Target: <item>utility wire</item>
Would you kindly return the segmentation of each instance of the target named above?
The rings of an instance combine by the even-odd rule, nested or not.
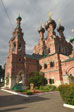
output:
[[[10,18],[7,12],[7,10],[3,1],[4,0],[1,0],[3,7],[7,17],[12,28],[13,28],[13,26],[11,22]]]

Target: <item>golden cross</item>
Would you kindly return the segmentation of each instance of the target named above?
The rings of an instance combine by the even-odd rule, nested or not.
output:
[[[58,22],[58,24],[61,25],[61,19],[59,17]]]
[[[50,12],[48,12],[48,18],[51,18],[52,13]]]
[[[40,28],[42,25],[42,21],[40,21]]]
[[[72,32],[74,36],[74,29],[72,29]]]
[[[21,14],[19,12],[19,18]]]

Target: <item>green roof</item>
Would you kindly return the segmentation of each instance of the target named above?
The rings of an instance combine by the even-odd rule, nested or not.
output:
[[[74,40],[74,36],[70,38],[70,42],[73,42]]]
[[[49,55],[46,54],[41,57],[43,58],[47,58],[45,57],[51,56],[57,53],[52,53],[54,54],[47,54]]]
[[[64,61],[62,61],[62,63],[65,62],[74,61],[74,57],[72,58],[70,58]]]
[[[30,58],[38,60],[43,56],[41,55],[35,55],[31,54],[33,55],[27,54],[26,53],[24,57]]]

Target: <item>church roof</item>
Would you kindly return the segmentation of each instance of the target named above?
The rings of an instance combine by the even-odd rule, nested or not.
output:
[[[62,61],[62,63],[65,62],[74,61],[74,57],[72,58],[70,58],[66,60]]]
[[[38,60],[42,57],[42,55],[32,54],[33,55],[29,54],[25,54],[24,58],[25,57],[30,58]]]
[[[41,57],[43,58],[47,58],[45,57],[51,56],[57,53],[52,53],[54,54],[46,54]]]
[[[70,42],[73,42],[74,40],[74,36],[70,38]]]

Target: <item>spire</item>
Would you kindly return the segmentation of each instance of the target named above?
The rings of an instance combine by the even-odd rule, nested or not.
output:
[[[16,20],[17,20],[17,28],[20,28],[21,21],[22,19],[20,15],[19,13],[19,15]]]

